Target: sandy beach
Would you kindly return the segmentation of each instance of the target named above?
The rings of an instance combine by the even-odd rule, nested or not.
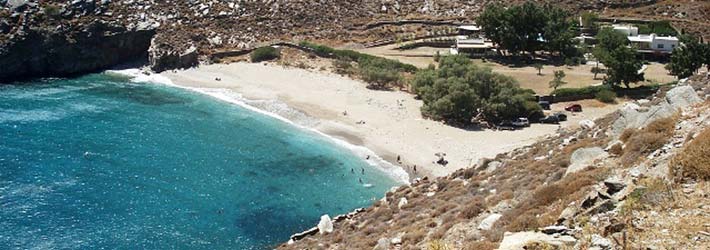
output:
[[[304,113],[316,121],[308,125],[321,132],[356,145],[367,147],[389,162],[402,166],[412,176],[444,176],[456,170],[472,166],[482,157],[493,157],[497,154],[532,143],[539,137],[554,133],[558,129],[557,125],[534,124],[529,128],[513,131],[470,131],[445,125],[440,122],[424,119],[420,114],[421,101],[415,100],[413,94],[397,91],[377,91],[367,89],[363,82],[323,71],[315,71],[271,65],[246,63],[208,65],[185,70],[161,73],[177,85],[194,88],[219,89],[227,89],[240,94],[245,98],[251,100],[276,100]],[[614,111],[616,105],[588,105],[583,113],[573,115],[561,126],[578,126],[578,121],[585,119],[594,119]],[[438,158],[436,153],[444,153],[449,164],[445,166],[434,163]],[[556,104],[552,109],[558,109],[564,104]],[[417,174],[413,173],[413,165],[417,166]],[[397,162],[397,156],[401,157],[401,164]]]

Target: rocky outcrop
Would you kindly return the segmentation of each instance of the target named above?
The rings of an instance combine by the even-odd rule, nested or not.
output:
[[[656,104],[649,107],[638,105],[634,103],[627,103],[619,112],[619,118],[613,123],[610,131],[612,136],[616,138],[625,130],[629,128],[642,128],[656,120],[672,116],[678,112],[678,110],[685,108],[693,104],[701,102],[702,100],[691,86],[678,86],[668,91],[663,99]]]
[[[9,40],[4,43],[0,44],[0,82],[8,81],[21,78],[51,76],[66,76],[97,71],[120,64],[140,60],[147,60],[147,53],[150,42],[155,33],[154,27],[147,25],[138,26],[129,28],[100,21],[94,21],[88,25],[70,30],[61,26],[53,28],[27,28],[23,27],[12,35]]]
[[[565,175],[577,172],[593,164],[595,160],[607,157],[609,155],[602,148],[598,147],[592,147],[590,148],[586,148],[578,149],[572,153],[570,160],[570,166],[566,169]]]
[[[198,49],[194,46],[190,46],[186,49],[182,51],[166,43],[160,43],[154,39],[149,49],[150,65],[151,69],[157,72],[160,72],[171,69],[176,69],[193,67],[199,64],[198,57]]]
[[[534,244],[539,244],[543,246],[550,246],[547,248],[539,248],[542,249],[557,249],[565,247],[570,247],[574,246],[577,240],[571,236],[556,236],[550,235],[540,232],[519,232],[515,233],[505,233],[504,237],[498,249],[501,250],[521,250],[528,249],[525,247]]]

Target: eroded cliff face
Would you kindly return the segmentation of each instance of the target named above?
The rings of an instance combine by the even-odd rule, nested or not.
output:
[[[151,40],[156,33],[155,28],[148,25],[140,27],[126,27],[111,24],[100,21],[96,21],[74,30],[61,28],[61,26],[49,29],[43,28],[29,28],[18,31],[5,42],[4,46],[0,46],[0,82],[23,78],[53,76],[68,76],[102,70],[120,64],[135,61],[147,61]]]

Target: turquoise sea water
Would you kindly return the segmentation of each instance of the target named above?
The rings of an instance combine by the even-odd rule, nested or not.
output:
[[[265,115],[197,93],[156,84],[132,83],[125,78],[101,74],[72,79],[39,80],[21,85],[0,85],[0,249],[266,249],[288,240],[288,236],[314,226],[322,214],[341,214],[372,203],[397,183],[356,155],[327,138]],[[374,186],[368,187],[359,183],[359,178]]]

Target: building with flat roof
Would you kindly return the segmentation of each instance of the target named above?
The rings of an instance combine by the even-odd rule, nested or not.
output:
[[[638,52],[645,53],[655,53],[670,54],[679,44],[679,40],[677,37],[669,36],[658,36],[654,34],[644,35],[628,36],[629,41],[637,48]]]

